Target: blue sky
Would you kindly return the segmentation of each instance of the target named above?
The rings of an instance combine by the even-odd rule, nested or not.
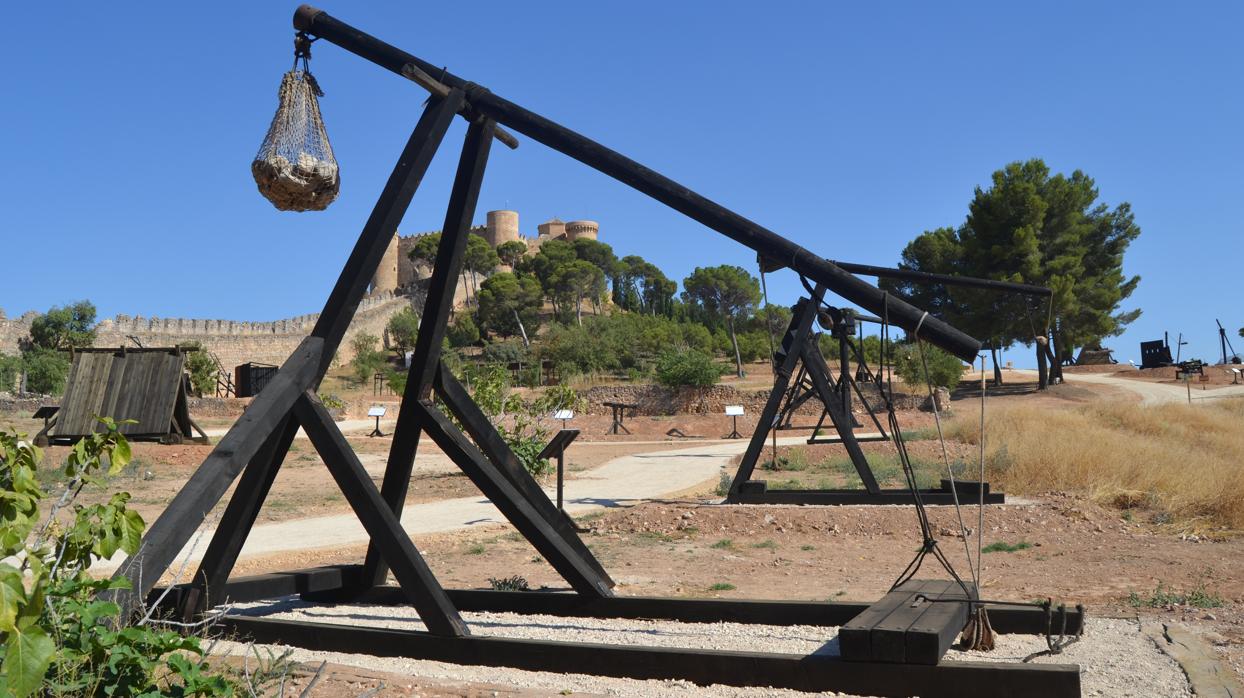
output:
[[[1120,360],[1139,359],[1138,341],[1183,332],[1191,342],[1184,355],[1217,358],[1216,317],[1233,331],[1244,324],[1239,295],[1244,96],[1239,36],[1244,10],[1240,4],[992,3],[633,2],[619,3],[322,3],[336,16],[602,142],[830,258],[892,266],[905,243],[924,229],[961,223],[974,189],[1006,162],[1040,156],[1056,171],[1083,170],[1096,179],[1104,203],[1131,202],[1143,233],[1126,257],[1126,272],[1144,277],[1128,305],[1145,311],[1124,336],[1107,340]],[[292,62],[291,2],[22,4],[5,10],[9,31],[0,49],[4,114],[0,138],[0,227],[5,241],[0,306],[11,316],[89,297],[102,314],[270,320],[318,310],[420,111],[422,91],[326,42],[316,43],[312,67],[327,95],[321,104],[344,177],[340,199],[325,213],[279,213],[257,194],[248,168],[275,108],[280,77]],[[494,149],[476,220],[488,209],[516,208],[526,235],[548,217],[595,219],[617,253],[644,255],[679,281],[697,265],[755,265],[750,251],[552,151],[527,140],[518,151]],[[439,228],[463,126],[455,126],[400,229],[407,233]],[[799,283],[789,273],[771,278],[771,299],[793,302]],[[1012,358],[1031,365],[1027,351]]]

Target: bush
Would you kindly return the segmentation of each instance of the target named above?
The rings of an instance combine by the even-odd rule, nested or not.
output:
[[[717,383],[721,373],[710,357],[696,351],[667,351],[659,357],[656,370],[657,379],[660,384],[671,387],[706,387]]]
[[[472,315],[467,312],[459,312],[452,323],[447,327],[446,339],[451,347],[458,348],[475,345],[479,342],[481,335],[478,327]]]
[[[41,478],[35,473],[44,455],[20,435],[0,430],[0,494],[7,505],[0,509],[0,677],[0,693],[9,696],[132,696],[141,695],[222,696],[239,694],[241,687],[207,669],[199,639],[162,626],[160,621],[146,616],[128,627],[119,605],[98,598],[102,592],[127,588],[128,581],[93,577],[88,571],[94,562],[110,558],[120,550],[132,556],[138,550],[145,524],[141,516],[127,508],[129,493],[114,493],[106,504],[78,505],[73,502],[84,487],[103,487],[131,461],[130,446],[111,419],[101,419],[104,429],[79,441],[66,460],[62,475],[68,481],[56,507],[44,513],[40,508],[47,496],[38,486]],[[51,526],[58,509],[62,512],[61,525]]]
[[[356,381],[361,384],[366,384],[372,380],[375,374],[385,367],[387,358],[385,353],[377,349],[379,340],[376,336],[364,333],[355,336],[351,341],[351,346],[355,354],[350,363],[351,370]]]
[[[405,307],[390,318],[386,326],[386,331],[393,345],[393,349],[400,357],[404,357],[405,353],[413,349],[417,335],[420,319],[413,309],[409,307]]]
[[[17,387],[17,383],[21,373],[22,363],[21,358],[17,356],[7,356],[0,353],[0,392],[14,392]]]
[[[757,361],[768,356],[770,352],[770,338],[761,331],[753,331],[739,334],[738,338],[740,357],[743,362],[748,363]]]
[[[70,362],[66,355],[56,350],[35,348],[28,351],[22,356],[22,365],[26,375],[26,389],[31,392],[55,395],[63,393],[70,366]]]
[[[520,342],[513,341],[509,342],[496,342],[485,345],[481,355],[483,361],[490,363],[510,364],[516,362],[527,362],[531,360],[530,351]]]
[[[898,376],[909,386],[925,386],[927,381],[938,387],[942,387],[953,390],[962,378],[964,368],[964,364],[960,359],[937,347],[923,343],[924,363],[921,358],[921,348],[914,344],[902,344],[894,347],[893,356],[894,369]],[[926,378],[924,362],[927,362],[928,373]]]
[[[179,346],[187,350],[186,361],[186,369],[189,374],[192,388],[197,396],[213,396],[216,392],[218,369],[216,362],[208,352],[204,350],[199,342],[184,343]]]

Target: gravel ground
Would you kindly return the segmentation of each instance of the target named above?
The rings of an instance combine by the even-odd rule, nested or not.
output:
[[[837,653],[836,628],[809,626],[782,627],[726,623],[704,624],[636,620],[575,618],[501,613],[463,613],[474,633],[505,637],[652,646],[678,646],[720,650],[759,651],[800,654]],[[1089,619],[1084,639],[1068,648],[1061,656],[1036,658],[1035,663],[1073,663],[1081,665],[1083,696],[1178,698],[1193,696],[1180,666],[1140,633],[1139,623],[1127,619]],[[415,676],[467,682],[493,682],[528,688],[627,696],[703,695],[708,696],[794,696],[807,694],[783,690],[721,686],[699,687],[682,681],[641,681],[582,675],[567,675],[499,668],[461,666],[437,662],[294,649],[293,659],[305,662],[326,661]],[[411,608],[386,606],[309,604],[295,600],[238,605],[233,612],[266,617],[363,626],[423,630],[423,626]],[[997,649],[990,653],[948,652],[947,661],[1016,661],[1045,647],[1044,639],[1036,636],[1000,635]],[[236,651],[238,646],[226,642],[222,646]]]

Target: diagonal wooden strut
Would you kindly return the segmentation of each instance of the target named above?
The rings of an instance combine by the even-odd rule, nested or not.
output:
[[[495,125],[491,120],[472,122],[468,131],[459,160],[419,328],[381,488],[382,497],[392,511],[400,516],[407,493],[420,436],[419,422],[414,415],[413,404],[430,396],[434,374],[439,364],[442,344],[454,301],[454,292],[463,266],[468,237],[488,159]],[[385,566],[375,545],[370,545],[366,557],[364,578],[372,584],[382,584],[385,578]]]
[[[465,103],[461,91],[454,90],[444,99],[432,99],[419,119],[325,305],[311,334],[323,340],[323,348],[311,386],[318,386],[340,343],[375,271],[457,111]],[[200,594],[188,595],[185,615],[213,605],[221,599],[211,599],[211,589],[223,588],[293,440],[298,426],[287,418],[284,425],[269,436],[262,450],[251,460],[235,493],[225,511],[193,579]]]
[[[377,546],[392,569],[403,592],[416,608],[420,618],[433,634],[461,637],[470,633],[459,614],[394,514],[386,504],[352,449],[314,392],[308,390],[295,405],[295,415],[367,531],[373,544]]]
[[[545,519],[561,537],[593,570],[601,582],[611,588],[615,585],[607,572],[583,542],[570,519],[556,507],[529,472],[522,466],[517,457],[453,374],[442,363],[434,386],[437,394],[462,425],[466,432],[489,460]]]
[[[428,402],[420,401],[412,407],[419,417],[423,432],[433,439],[445,454],[467,474],[481,491],[579,594],[597,597],[613,596],[609,585],[578,552],[557,531],[537,510],[535,505],[524,496],[454,425],[449,418]]]
[[[849,413],[844,413],[844,407],[839,396],[835,394],[828,380],[829,368],[820,352],[810,341],[806,341],[801,352],[802,360],[808,368],[808,373],[825,407],[825,412],[830,418],[866,490],[871,494],[880,494],[880,488],[861,448],[854,434],[853,419]]]
[[[147,532],[138,552],[123,563],[113,577],[129,580],[129,588],[106,592],[102,597],[117,602],[126,614],[136,611],[147,593],[167,570],[211,510],[226,492],[245,464],[253,458],[267,439],[283,422],[300,395],[315,383],[324,343],[320,337],[307,337],[294,351],[277,374],[223,438],[178,493]]]

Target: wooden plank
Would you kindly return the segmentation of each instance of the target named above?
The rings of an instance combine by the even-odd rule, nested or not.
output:
[[[463,104],[461,91],[455,91],[448,98],[430,100],[419,118],[338,279],[312,334],[321,338],[326,349],[311,383],[318,385],[383,254],[396,231],[396,227],[409,205],[458,108]],[[261,451],[247,465],[242,484],[246,486],[231,500],[194,578],[204,592],[223,585],[233,567],[292,442],[298,426],[290,422],[280,427],[267,439]]]
[[[550,590],[511,592],[486,589],[449,589],[445,591],[459,611],[513,612],[569,617],[602,618],[647,618],[709,623],[726,621],[747,624],[844,626],[873,604],[858,602],[822,602],[814,601],[709,599],[633,596],[587,597],[568,590]],[[220,598],[246,602],[304,593],[313,601],[335,596],[342,588],[357,588],[363,565],[330,565],[321,567],[236,578],[219,587]],[[991,623],[997,633],[1043,635],[1046,631],[1046,621],[1043,609],[1029,606],[987,605]],[[408,601],[399,587],[378,585],[355,596],[358,602],[385,605],[403,605]],[[1068,609],[1068,632],[1074,634],[1080,627],[1082,615],[1074,609]],[[170,596],[190,586],[182,583]],[[177,605],[166,599],[167,606]]]
[[[484,455],[460,433],[450,420],[435,407],[426,402],[416,402],[414,408],[419,412],[421,429],[434,440],[444,453],[468,475],[480,490],[577,592],[590,596],[612,596],[609,584],[566,542],[535,508]]]
[[[968,596],[960,585],[952,582],[940,598],[951,598],[962,599],[965,603],[931,603],[922,615],[912,623],[907,632],[905,654],[907,661],[911,663],[936,664],[950,648],[966,625],[971,609],[967,602]],[[975,588],[969,584],[968,587],[975,596]]]
[[[391,568],[403,591],[418,611],[420,618],[432,633],[442,636],[461,636],[469,633],[467,627],[395,515],[385,503],[360,461],[313,391],[307,391],[294,407],[295,415],[369,535]]]
[[[749,481],[749,486],[730,499],[730,503],[754,504],[835,505],[902,505],[914,503],[913,496],[909,490],[886,489],[874,494],[861,489],[815,490],[788,490],[763,488],[764,481]],[[940,490],[920,490],[921,500],[927,505],[954,505],[953,493]],[[1005,494],[991,491],[984,499],[987,504],[1005,504]],[[961,494],[959,498],[962,503],[965,497]],[[971,502],[977,501],[972,497]]]
[[[147,531],[138,553],[126,560],[113,576],[129,580],[129,589],[107,592],[101,597],[118,602],[127,613],[133,611],[170,565],[235,479],[245,464],[252,458],[272,432],[281,425],[295,402],[316,378],[323,341],[312,336],[303,340],[268,386],[252,403]]]
[[[947,590],[952,582],[945,580],[910,580],[888,594],[897,596],[902,600],[886,616],[873,625],[870,634],[871,656],[872,661],[900,663],[916,663],[909,660],[906,654],[907,634],[913,623],[917,621],[934,603],[924,600],[918,600],[917,593],[932,598],[940,598]]]
[[[224,632],[237,634],[259,643],[293,645],[315,651],[331,651],[423,659],[478,666],[501,666],[536,671],[589,674],[640,679],[684,680],[700,685],[762,686],[812,692],[832,692],[876,696],[919,696],[930,698],[1078,698],[1080,694],[1080,669],[1074,665],[970,662],[951,662],[936,666],[849,662],[832,655],[800,655],[663,647],[609,645],[475,636],[448,638],[423,632],[225,615],[217,627]]]
[[[849,661],[872,661],[875,654],[873,646],[873,629],[902,605],[910,602],[911,594],[924,588],[924,580],[912,580],[910,588],[904,591],[891,591],[839,629],[840,656]]]

